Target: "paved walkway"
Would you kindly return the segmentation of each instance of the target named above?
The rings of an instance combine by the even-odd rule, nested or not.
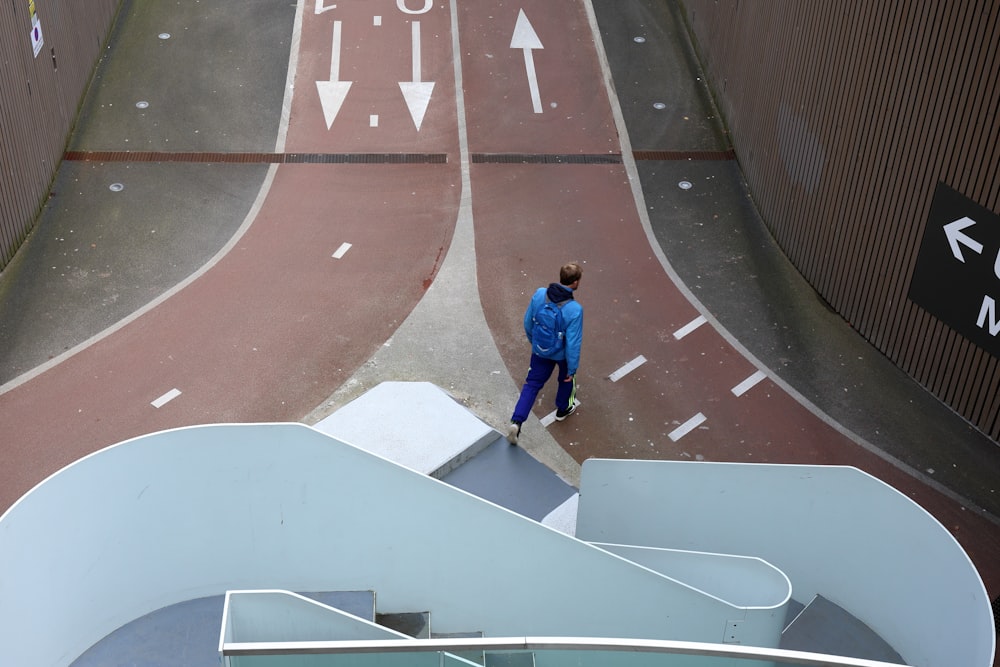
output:
[[[431,5],[412,0],[326,5],[320,0],[280,6],[266,0],[189,4],[125,0],[121,22],[103,61],[38,228],[0,279],[0,414],[6,427],[0,501],[3,508],[56,469],[100,447],[150,431],[202,422],[300,420],[313,424],[383,380],[428,381],[446,390],[486,421],[500,428],[508,417],[528,359],[519,319],[531,290],[554,279],[559,263],[576,258],[586,269],[579,296],[587,315],[579,415],[547,427],[549,392],[524,430],[524,448],[575,485],[580,461],[593,456],[849,464],[879,476],[919,502],[952,531],[982,571],[991,598],[1000,594],[1000,450],[892,367],[828,310],[777,251],[751,206],[676,17],[657,3],[554,0],[524,10],[498,2]],[[593,40],[596,25],[607,53]]]

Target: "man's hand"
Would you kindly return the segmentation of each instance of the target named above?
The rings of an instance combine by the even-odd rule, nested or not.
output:
[[[573,381],[575,376],[573,375],[569,375],[562,381],[567,382],[571,382]]]

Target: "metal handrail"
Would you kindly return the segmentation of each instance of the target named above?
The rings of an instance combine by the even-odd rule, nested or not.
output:
[[[800,666],[817,667],[902,667],[896,663],[781,649],[736,645],[649,639],[568,637],[492,637],[480,638],[369,640],[223,643],[223,656],[257,656],[280,655],[442,652],[455,653],[470,651],[545,651],[550,650],[642,652],[769,661]]]

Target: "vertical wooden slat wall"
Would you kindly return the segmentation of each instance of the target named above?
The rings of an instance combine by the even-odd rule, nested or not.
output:
[[[756,204],[772,234],[796,267],[830,305],[887,357],[995,441],[1000,439],[1000,361],[907,298],[909,287],[936,185],[942,182],[993,213],[1000,212],[1000,4],[994,0],[905,0],[875,3],[858,0],[818,3],[791,0],[680,0]]]
[[[0,271],[5,267],[29,232],[46,197],[82,98],[122,0],[87,0],[83,2],[64,2],[52,0],[11,0],[0,4],[0,169]],[[33,4],[41,28],[42,44],[39,53],[35,56],[31,37],[32,21],[30,10]]]

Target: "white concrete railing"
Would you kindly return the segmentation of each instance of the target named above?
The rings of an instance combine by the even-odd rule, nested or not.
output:
[[[437,653],[455,654],[475,651],[498,652],[532,652],[537,667],[604,667],[610,663],[619,667],[737,667],[744,662],[750,667],[768,664],[798,667],[902,667],[897,664],[863,659],[767,648],[658,640],[575,637],[494,637],[486,638],[340,641],[232,643],[224,643],[223,652],[232,667],[241,667],[240,658],[253,657],[257,666],[265,667],[267,655],[275,658],[275,665],[280,665],[282,657],[333,656],[355,657],[359,655],[378,656],[378,665],[389,666],[472,664],[464,661],[442,662],[436,657],[431,660],[420,660],[421,656]]]
[[[93,644],[127,622],[171,604],[237,589],[332,590],[376,590],[382,611],[432,610],[438,631],[481,630],[493,636],[613,636],[723,642],[725,619],[738,615],[747,630],[743,643],[776,646],[785,609],[737,609],[635,564],[299,424],[197,426],[149,435],[99,451],[61,470],[20,499],[0,519],[0,664],[64,667]]]
[[[687,549],[758,556],[782,570],[792,582],[794,598],[806,603],[819,593],[853,614],[889,643],[908,663],[922,667],[992,667],[996,640],[990,601],[979,573],[953,536],[920,506],[881,481],[853,467],[652,461],[589,460],[583,464],[576,536],[583,540],[655,547]]]

